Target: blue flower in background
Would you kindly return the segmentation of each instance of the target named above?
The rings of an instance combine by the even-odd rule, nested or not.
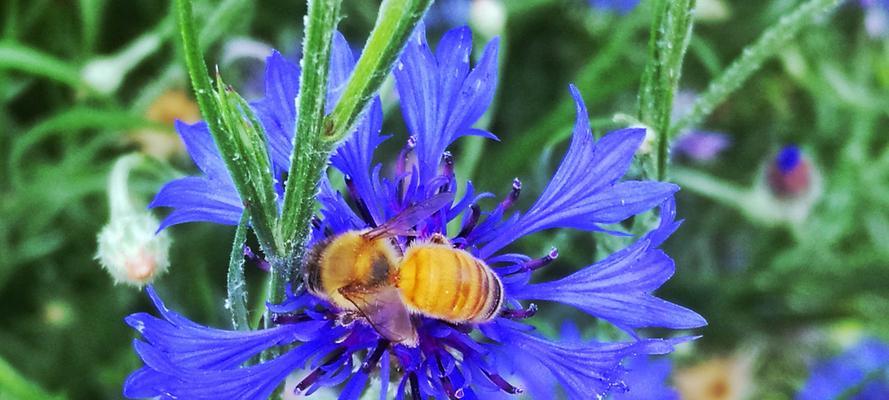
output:
[[[646,327],[689,329],[707,324],[699,314],[652,295],[674,272],[674,263],[659,247],[678,227],[672,197],[679,187],[665,182],[621,181],[644,137],[644,129],[623,129],[594,140],[581,96],[572,85],[577,117],[569,149],[545,190],[525,213],[511,211],[521,191],[521,181],[515,180],[508,195],[486,212],[481,206],[492,194],[477,194],[468,181],[462,195],[416,225],[419,239],[439,234],[491,267],[503,282],[504,305],[495,319],[483,324],[457,324],[415,314],[418,346],[391,343],[369,324],[308,293],[290,293],[284,304],[268,305],[276,327],[257,331],[228,331],[199,325],[166,308],[153,289],[147,290],[161,317],[141,313],[128,316],[127,323],[143,335],[133,343],[145,365],[126,379],[125,396],[190,399],[265,399],[291,374],[300,374],[295,389],[306,396],[324,387],[340,387],[340,399],[358,399],[374,377],[381,382],[380,398],[450,398],[481,399],[499,398],[525,391],[539,398],[551,397],[559,386],[570,399],[588,399],[625,389],[623,359],[637,355],[669,353],[675,344],[691,339],[652,339],[639,337],[635,329]],[[488,43],[478,64],[470,67],[471,33],[466,27],[447,32],[433,53],[420,27],[393,70],[407,128],[410,133],[388,176],[374,160],[375,148],[390,137],[381,136],[382,110],[375,102],[355,133],[335,151],[330,164],[344,175],[347,194],[339,193],[326,178],[319,187],[320,215],[313,227],[313,244],[350,230],[376,227],[405,210],[442,193],[455,194],[459,186],[454,175],[454,157],[446,150],[458,138],[469,134],[493,138],[490,132],[472,128],[492,102],[497,78],[497,40]],[[595,231],[658,206],[661,224],[625,248],[554,282],[530,282],[535,271],[555,261],[556,249],[537,258],[502,251],[516,240],[543,230],[566,228]],[[164,187],[153,205],[175,207],[164,226],[191,221],[234,224],[241,213],[240,201],[204,125],[178,125],[179,130],[203,176],[177,180]],[[267,62],[266,98],[255,105],[269,136],[269,150],[276,174],[288,168],[299,69],[274,53]],[[557,301],[618,326],[632,337],[617,343],[547,338],[525,322],[538,310],[529,300]],[[331,106],[354,61],[344,40],[335,40],[330,99]],[[281,355],[259,364],[244,365],[264,350],[278,347]],[[413,238],[396,236],[394,241],[402,252]],[[447,229],[450,221],[460,221],[458,229]]]
[[[865,28],[869,35],[874,38],[886,37],[889,32],[889,0],[860,0],[859,2],[865,13],[865,18],[864,20]]]
[[[798,197],[806,192],[810,189],[813,178],[810,162],[806,158],[800,148],[795,145],[787,145],[780,150],[768,167],[767,174],[767,182],[772,193],[781,198],[789,198]]]
[[[854,400],[876,400],[889,398],[889,346],[885,343],[875,339],[866,339],[834,358],[817,364],[812,368],[810,377],[800,392],[796,395],[796,400],[819,400],[843,398]]]
[[[699,131],[689,131],[678,137],[672,145],[672,155],[682,157],[698,162],[710,162],[714,160],[726,149],[731,145],[732,139],[727,135],[719,132]]]
[[[616,11],[622,13],[626,13],[632,10],[639,4],[639,0],[588,0],[590,5],[595,8],[602,10]]]

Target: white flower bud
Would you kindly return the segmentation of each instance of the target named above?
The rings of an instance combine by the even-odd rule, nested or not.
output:
[[[96,257],[104,268],[109,272],[116,283],[125,283],[132,286],[139,287],[152,282],[156,277],[164,273],[170,265],[168,255],[171,241],[165,230],[155,234],[159,224],[157,220],[149,214],[134,213],[114,219],[102,229],[98,237],[98,252]]]
[[[111,219],[98,235],[98,250],[96,256],[103,268],[108,271],[116,283],[125,283],[132,286],[141,287],[151,282],[166,271],[169,266],[169,250],[171,241],[166,231],[157,232],[160,223],[143,207],[135,207],[132,203],[128,192],[127,181],[130,170],[143,160],[142,156],[136,154],[120,158],[115,164],[110,175],[108,188],[111,213]]]

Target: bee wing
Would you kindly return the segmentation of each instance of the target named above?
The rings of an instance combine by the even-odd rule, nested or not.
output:
[[[394,236],[398,235],[407,236],[417,235],[412,229],[416,224],[438,211],[453,201],[453,192],[443,192],[430,197],[412,206],[407,208],[392,218],[381,225],[363,234],[364,237],[371,240],[387,236]]]
[[[350,285],[339,289],[340,293],[347,299],[354,304],[362,315],[380,335],[393,342],[404,344],[411,347],[416,346],[418,339],[416,330],[411,320],[410,315],[401,298],[397,288],[390,286],[383,286],[370,288],[357,285]]]

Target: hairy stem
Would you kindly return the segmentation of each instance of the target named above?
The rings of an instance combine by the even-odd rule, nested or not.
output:
[[[338,104],[325,121],[324,132],[326,141],[335,143],[344,139],[362,114],[385,79],[417,24],[431,4],[433,0],[383,0],[375,26],[361,56]]]
[[[711,82],[707,89],[694,103],[690,112],[670,127],[669,138],[675,137],[681,130],[697,125],[713,112],[726,98],[743,85],[750,76],[761,68],[764,62],[782,50],[788,42],[798,35],[803,28],[819,20],[840,4],[843,0],[809,0],[801,5],[795,10],[781,19],[773,26],[767,30],[751,45],[744,49],[740,57],[735,60],[721,75]]]

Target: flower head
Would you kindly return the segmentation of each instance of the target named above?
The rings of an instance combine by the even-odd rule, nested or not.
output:
[[[389,175],[374,160],[375,148],[388,137],[380,135],[382,115],[376,103],[358,129],[332,156],[331,165],[343,174],[347,193],[339,193],[326,178],[319,185],[320,214],[314,225],[312,247],[343,233],[377,227],[432,199],[448,199],[411,226],[411,233],[393,235],[392,243],[402,255],[415,243],[441,236],[491,270],[503,284],[503,305],[491,320],[479,323],[440,320],[418,312],[410,317],[418,339],[413,344],[394,341],[366,318],[309,292],[290,293],[284,304],[268,305],[276,327],[252,332],[235,332],[200,326],[165,308],[154,290],[149,292],[162,318],[137,313],[126,320],[144,336],[134,344],[146,365],[129,376],[124,391],[128,397],[219,398],[265,399],[291,373],[303,371],[295,390],[308,395],[323,387],[340,387],[340,399],[358,399],[373,377],[381,382],[380,398],[496,398],[525,391],[547,397],[560,387],[570,399],[587,399],[623,388],[621,360],[632,355],[668,353],[681,339],[650,339],[637,337],[636,327],[695,328],[706,323],[700,315],[651,294],[675,271],[672,260],[658,248],[678,226],[671,196],[679,188],[669,183],[621,180],[645,134],[642,130],[619,130],[594,141],[581,95],[572,87],[578,115],[569,149],[550,182],[531,208],[522,213],[512,211],[522,185],[515,179],[508,194],[491,209],[482,211],[488,194],[477,194],[469,181],[461,198],[452,199],[458,187],[454,169],[455,158],[446,150],[455,139],[465,135],[494,136],[473,126],[492,101],[496,80],[497,40],[490,42],[476,66],[470,67],[471,31],[462,27],[446,33],[433,53],[421,27],[408,44],[394,73],[409,136]],[[557,259],[556,249],[537,258],[502,251],[517,239],[543,230],[561,228],[597,231],[659,205],[661,224],[624,249],[557,281],[530,284],[532,274]],[[549,339],[522,321],[532,318],[538,307],[521,302],[534,299],[560,302],[617,325],[633,335],[628,341],[616,343]],[[267,98],[258,104],[269,136],[270,150],[282,170],[289,159],[289,130],[298,68],[271,57],[267,77]],[[219,217],[235,211],[237,195],[225,182],[224,170],[209,168],[206,160],[219,156],[206,147],[188,146],[206,177],[190,179],[219,182],[215,196],[168,191],[157,195],[183,215],[185,208],[201,210],[190,219],[232,223]],[[260,364],[243,365],[258,353],[277,346],[283,354]],[[348,53],[342,41],[336,41],[335,52]],[[458,229],[448,229],[450,221],[460,221]]]

